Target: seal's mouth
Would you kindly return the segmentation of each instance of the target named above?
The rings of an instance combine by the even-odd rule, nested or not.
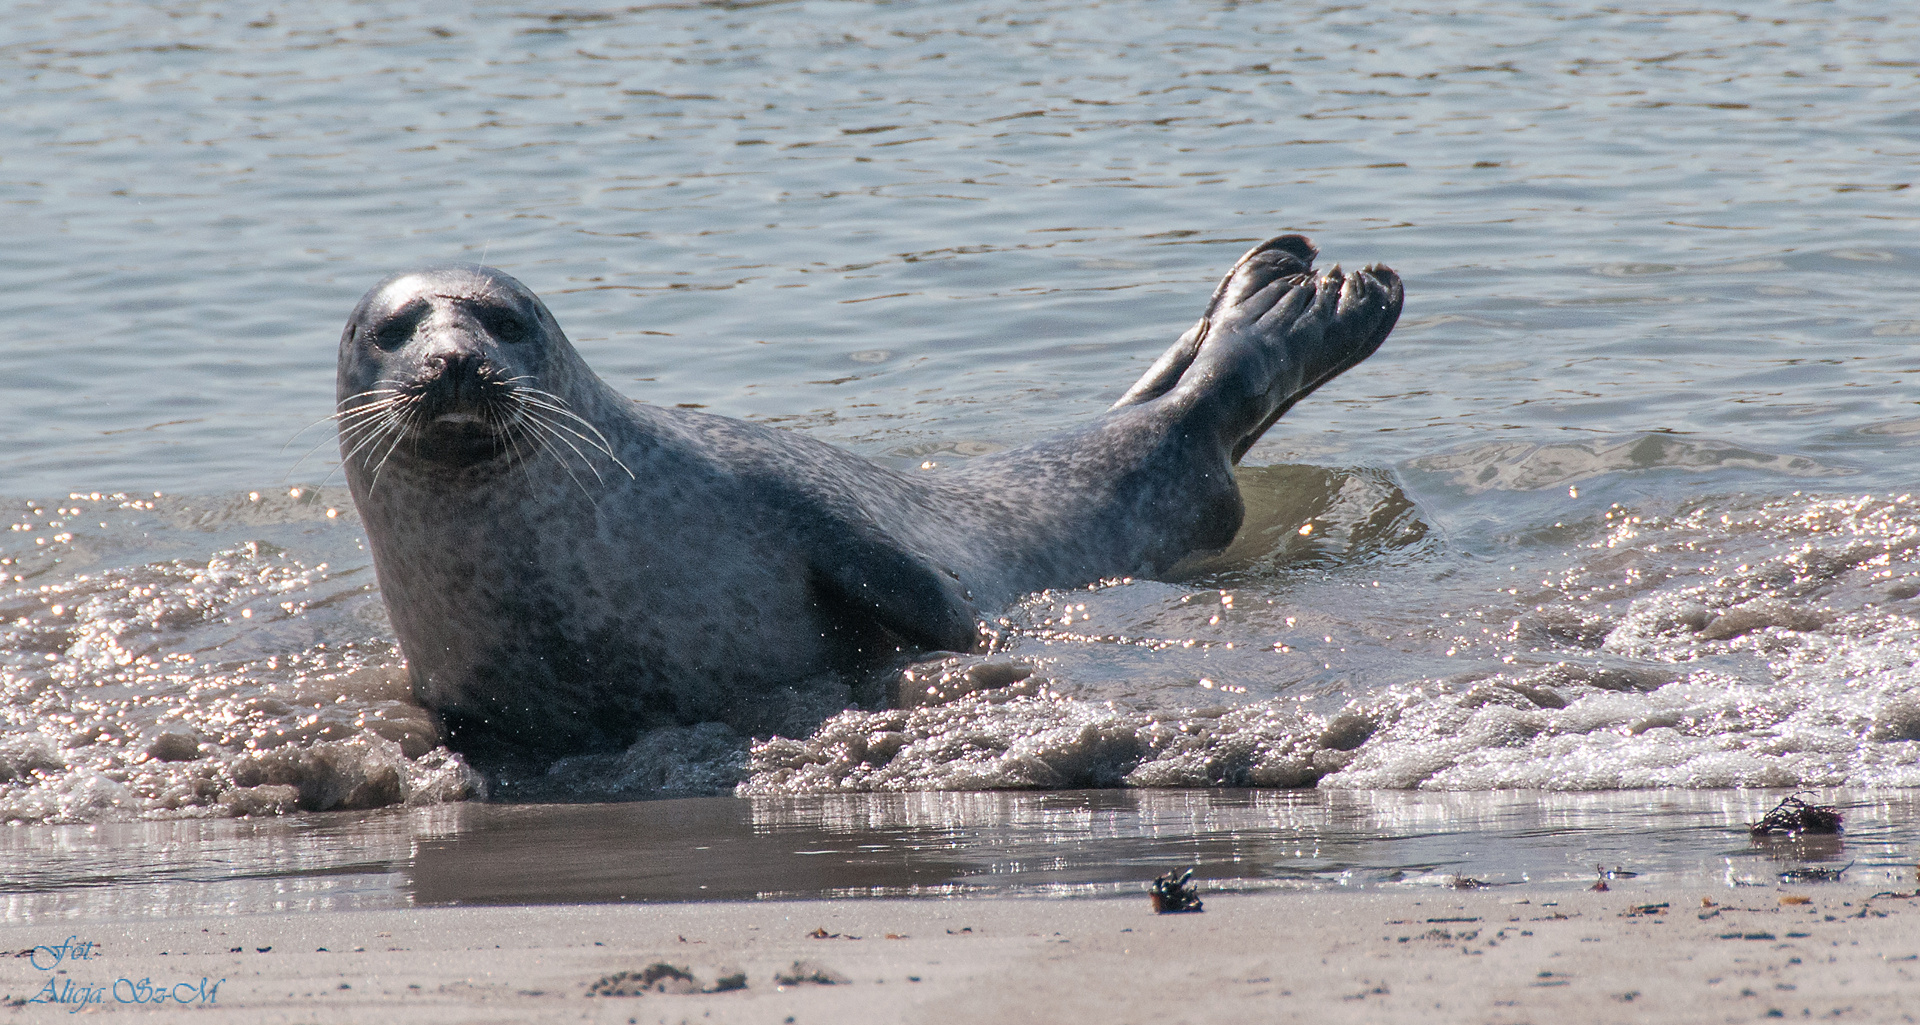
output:
[[[456,411],[439,414],[418,425],[407,443],[410,454],[419,459],[451,467],[465,467],[500,460],[512,461],[520,448],[511,415],[503,410],[482,411]]]

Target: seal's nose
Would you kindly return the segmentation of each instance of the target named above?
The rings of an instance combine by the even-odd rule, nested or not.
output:
[[[422,401],[425,412],[429,419],[452,413],[473,412],[486,404],[497,387],[492,378],[492,368],[486,359],[478,354],[454,351],[431,354],[424,359]]]

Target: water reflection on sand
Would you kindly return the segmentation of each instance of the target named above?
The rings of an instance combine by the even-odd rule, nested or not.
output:
[[[1209,790],[870,794],[688,799],[608,805],[451,805],[377,813],[338,813],[283,819],[132,822],[85,826],[24,826],[0,831],[8,870],[0,880],[0,918],[10,921],[445,905],[771,899],[834,896],[1052,895],[1101,897],[1137,895],[1146,881],[1170,868],[1192,865],[1207,889],[1441,887],[1515,884],[1584,888],[1606,873],[1721,887],[1816,879],[1841,867],[1849,883],[1911,885],[1920,798],[1907,791],[1823,793],[1847,816],[1843,835],[1754,841],[1746,830],[1785,794],[1758,790],[1556,794]]]

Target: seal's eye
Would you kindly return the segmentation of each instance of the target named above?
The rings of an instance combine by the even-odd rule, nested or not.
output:
[[[383,350],[390,351],[400,348],[413,336],[412,324],[389,322],[380,326],[372,335],[373,344]]]
[[[429,311],[429,306],[421,301],[409,304],[374,327],[370,334],[372,343],[384,351],[392,351],[401,347],[411,340],[420,322]]]
[[[488,306],[475,310],[476,318],[487,332],[498,341],[505,344],[516,344],[528,340],[532,333],[525,319],[510,309]]]

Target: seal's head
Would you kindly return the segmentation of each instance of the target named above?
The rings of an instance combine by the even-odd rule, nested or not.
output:
[[[389,463],[427,471],[456,471],[492,464],[510,465],[554,445],[564,446],[583,461],[592,449],[611,459],[606,441],[574,411],[598,386],[540,299],[510,275],[478,265],[455,265],[392,275],[372,288],[360,301],[342,333],[336,393],[342,452],[350,477],[371,486]]]

